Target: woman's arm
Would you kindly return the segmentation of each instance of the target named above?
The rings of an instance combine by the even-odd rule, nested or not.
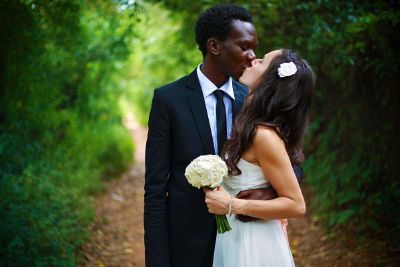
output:
[[[263,219],[275,219],[299,217],[304,215],[306,209],[304,199],[283,142],[273,129],[262,127],[258,127],[251,149],[252,154],[254,155],[268,180],[271,184],[278,194],[277,198],[269,200],[256,200],[240,199],[234,198],[232,201],[232,214],[241,214]],[[206,202],[211,213],[218,214],[226,214],[230,199],[229,194],[221,187],[216,190],[206,192]]]

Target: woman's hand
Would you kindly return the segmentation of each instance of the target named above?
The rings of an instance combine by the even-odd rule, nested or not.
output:
[[[206,203],[208,208],[208,211],[213,214],[220,215],[224,215],[228,213],[229,207],[229,203],[231,200],[231,195],[221,186],[219,186],[213,190],[204,189],[205,195],[206,195],[205,200]]]

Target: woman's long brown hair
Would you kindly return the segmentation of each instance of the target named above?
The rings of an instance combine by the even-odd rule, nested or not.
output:
[[[242,155],[251,145],[254,138],[257,126],[263,126],[272,128],[282,138],[285,143],[286,149],[292,164],[300,164],[304,159],[304,155],[302,150],[304,138],[309,124],[309,111],[312,103],[312,99],[315,83],[315,76],[311,68],[306,61],[297,56],[293,51],[284,49],[271,62],[268,68],[262,76],[259,83],[248,95],[241,111],[237,116],[234,122],[231,139],[227,141],[221,155],[225,155],[225,160],[229,170],[230,175],[239,175],[241,172],[237,165]],[[280,78],[277,71],[281,63],[286,63],[293,62],[297,68],[297,72],[293,75],[288,77]]]

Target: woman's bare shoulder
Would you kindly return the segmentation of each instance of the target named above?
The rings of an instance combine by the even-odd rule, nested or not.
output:
[[[255,133],[253,144],[253,149],[255,149],[255,151],[261,151],[268,154],[270,153],[274,153],[283,150],[281,149],[285,150],[285,146],[284,142],[281,138],[276,132],[273,128],[264,126],[257,126]]]
[[[272,127],[262,126],[257,126],[256,128],[254,140],[255,142],[260,141],[263,143],[266,142],[275,142],[284,143],[282,139],[281,138]]]

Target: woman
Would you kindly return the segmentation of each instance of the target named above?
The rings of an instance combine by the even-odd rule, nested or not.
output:
[[[298,217],[303,216],[306,208],[302,193],[292,168],[292,164],[300,164],[304,158],[302,147],[307,127],[315,80],[313,72],[308,63],[289,50],[276,50],[265,55],[263,59],[254,60],[251,67],[247,68],[241,77],[239,81],[248,86],[250,91],[242,110],[236,119],[232,137],[227,143],[223,152],[231,176],[225,179],[223,185],[215,190],[206,192],[206,202],[211,214],[242,214],[262,219],[257,221],[242,223],[233,216],[227,216],[232,230],[223,234],[218,234],[214,254],[214,267],[238,267],[295,266],[287,240],[281,227],[280,219]],[[257,188],[263,188],[271,186],[278,192],[278,198],[270,200],[252,200],[240,199],[233,197],[241,190]]]

